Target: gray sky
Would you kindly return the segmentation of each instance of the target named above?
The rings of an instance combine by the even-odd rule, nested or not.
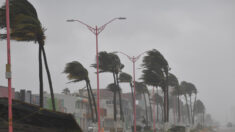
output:
[[[62,72],[66,63],[75,60],[81,62],[88,70],[94,89],[96,86],[96,78],[95,69],[90,67],[90,64],[94,63],[95,55],[95,36],[84,26],[78,23],[68,23],[65,19],[79,19],[93,26],[97,25],[99,26],[105,23],[112,18],[122,16],[127,17],[126,21],[116,21],[106,27],[104,31],[99,36],[99,51],[105,50],[109,52],[116,51],[122,51],[132,56],[154,48],[160,51],[168,61],[173,73],[177,76],[180,81],[188,81],[195,84],[199,92],[198,98],[202,100],[205,104],[208,112],[216,119],[222,121],[227,121],[231,107],[235,105],[234,87],[235,77],[235,64],[234,60],[235,54],[234,49],[235,35],[235,0],[168,0],[164,1],[158,0],[115,0],[101,0],[97,1],[85,0],[29,0],[36,8],[43,26],[47,28],[46,34],[47,38],[46,43],[46,49],[55,92],[61,92],[66,86],[74,90],[85,85],[84,83],[74,84],[66,84],[67,80],[65,75]],[[32,90],[34,93],[38,93],[39,89],[38,82],[38,46],[32,42],[12,42],[12,57],[13,85],[17,90],[22,89]],[[6,59],[6,41],[0,41],[0,67],[0,85],[8,85],[4,74]],[[106,87],[107,84],[112,82],[112,74],[100,74],[101,87]],[[119,55],[125,66],[124,71],[132,74],[132,66],[128,59],[123,55]],[[141,70],[137,69],[137,73],[136,78],[140,78]],[[49,90],[45,75],[45,90]],[[139,68],[143,60],[139,60],[136,67]],[[129,89],[128,85],[123,85],[124,88]],[[5,0],[0,0],[1,4]]]

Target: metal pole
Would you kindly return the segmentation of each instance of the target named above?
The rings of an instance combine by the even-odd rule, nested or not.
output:
[[[133,64],[133,73],[134,87],[134,132],[136,132],[136,93],[135,80],[135,57],[131,58],[134,60],[132,60]]]
[[[8,116],[9,128],[9,132],[13,132],[12,121],[12,97],[11,93],[12,95],[11,88],[11,65],[10,67],[11,63],[10,48],[10,25],[9,10],[9,0],[6,0],[6,16],[7,32],[7,58],[6,73],[6,77],[8,80]]]
[[[98,30],[97,25],[95,29],[96,41],[96,55],[97,69],[97,103],[98,117],[98,132],[100,132],[100,108],[99,99],[100,95],[99,90],[99,63],[98,48]]]

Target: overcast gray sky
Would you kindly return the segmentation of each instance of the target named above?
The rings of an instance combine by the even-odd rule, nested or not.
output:
[[[147,50],[156,49],[160,51],[168,61],[173,73],[177,76],[180,81],[184,80],[194,83],[199,91],[198,98],[205,103],[208,113],[211,113],[214,118],[221,121],[234,120],[229,116],[231,106],[235,106],[234,86],[235,78],[235,64],[234,60],[235,54],[234,50],[235,34],[235,1],[233,0],[134,0],[101,0],[97,1],[85,0],[29,0],[36,8],[43,26],[47,27],[46,36],[46,50],[53,81],[55,92],[61,92],[65,87],[69,87],[73,91],[84,86],[84,83],[74,84],[66,84],[68,81],[62,72],[66,63],[75,60],[81,62],[88,70],[92,82],[92,86],[96,89],[96,78],[95,69],[89,66],[95,62],[95,36],[84,26],[78,23],[68,23],[65,19],[79,19],[93,26],[97,25],[99,26],[105,23],[112,18],[122,16],[128,19],[124,21],[116,21],[107,26],[103,32],[99,35],[99,50],[111,52],[114,51],[122,51],[132,56],[137,55]],[[12,42],[12,57],[13,87],[17,89],[26,89],[31,90],[35,93],[39,92],[38,79],[38,46],[32,42]],[[8,85],[4,74],[6,59],[6,41],[0,41],[0,67],[0,85]],[[101,86],[103,88],[112,81],[112,75],[107,73],[100,76]],[[119,55],[125,66],[124,71],[132,74],[132,66],[128,59],[123,55]],[[45,77],[45,90],[49,92],[46,76]],[[137,79],[141,74],[141,70],[137,69]],[[139,68],[142,60],[137,61],[137,68]],[[123,85],[122,88],[129,89],[128,85]],[[0,0],[1,5],[5,0]]]

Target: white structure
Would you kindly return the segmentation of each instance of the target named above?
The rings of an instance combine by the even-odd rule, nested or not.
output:
[[[89,124],[88,120],[89,118],[89,113],[90,113],[88,105],[88,99],[83,97],[74,96],[70,94],[69,95],[61,94],[54,94],[56,100],[63,100],[64,109],[65,110],[60,112],[62,112],[69,113],[73,115],[79,125],[82,129],[83,131],[87,131]],[[51,97],[50,94],[44,94],[44,97],[50,98]]]

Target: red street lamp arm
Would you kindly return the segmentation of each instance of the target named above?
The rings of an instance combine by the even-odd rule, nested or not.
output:
[[[69,22],[75,22],[75,21],[80,23],[86,26],[92,33],[96,34],[96,29],[89,25],[79,20],[70,19],[66,21]]]
[[[118,17],[114,18],[109,21],[105,24],[99,27],[98,30],[98,34],[103,31],[106,26],[112,22],[116,20],[125,20],[127,18],[123,17]]]
[[[98,34],[103,31],[106,26],[112,22],[116,20],[124,20],[127,18],[123,17],[117,17],[115,18],[114,18],[109,21],[105,24],[98,28],[96,32],[96,29],[97,28],[94,28],[91,26],[79,20],[77,20],[71,19],[66,21],[69,22],[75,22],[75,21],[80,23],[86,26],[90,31],[96,35],[97,32],[97,35]]]
[[[149,51],[146,51],[142,53],[137,56],[136,59],[137,60],[144,54]]]
[[[128,59],[132,61],[133,62],[135,62],[145,53],[149,51],[146,51],[142,53],[135,57],[133,57],[135,56],[131,57],[125,53],[120,51],[116,51],[112,53],[120,53],[128,57]]]
[[[126,56],[129,60],[133,61],[133,58],[135,57],[130,57],[130,56],[120,51],[116,51],[112,53],[120,53]]]

